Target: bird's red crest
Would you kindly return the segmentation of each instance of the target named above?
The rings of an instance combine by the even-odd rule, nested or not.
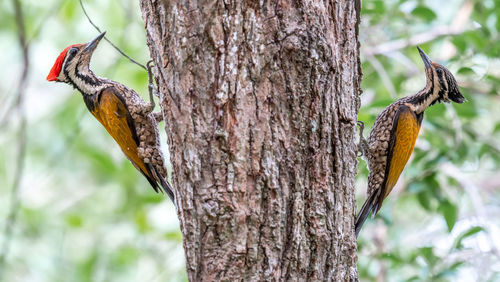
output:
[[[76,45],[71,45],[69,46],[63,50],[57,58],[50,72],[46,78],[49,81],[57,81],[57,78],[60,72],[67,52],[71,47],[75,46]]]

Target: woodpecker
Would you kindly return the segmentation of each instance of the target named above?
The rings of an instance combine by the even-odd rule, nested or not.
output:
[[[368,196],[356,219],[355,230],[357,237],[365,220],[370,213],[375,216],[380,209],[384,200],[392,190],[411,155],[420,129],[425,110],[436,103],[449,102],[463,103],[465,99],[459,90],[456,80],[450,71],[440,64],[431,61],[427,55],[418,46],[417,48],[425,66],[426,80],[426,86],[417,93],[400,99],[388,106],[376,119],[368,139],[364,141],[362,133],[364,126],[362,122],[358,122],[360,129],[360,151],[368,163],[369,173],[367,192]]]
[[[104,127],[120,147],[123,152],[133,165],[148,181],[157,193],[160,185],[175,205],[173,189],[167,181],[167,173],[160,147],[160,141],[157,125],[162,119],[161,113],[153,113],[154,103],[152,92],[153,88],[150,63],[148,63],[150,102],[145,102],[138,93],[122,84],[114,81],[96,76],[89,68],[91,58],[94,51],[105,34],[105,31],[88,43],[71,45],[64,49],[57,58],[47,77],[47,81],[63,82],[71,85],[81,93],[88,109],[92,114]]]

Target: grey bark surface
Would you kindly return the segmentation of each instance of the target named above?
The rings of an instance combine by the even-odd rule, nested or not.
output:
[[[146,27],[148,44],[155,64],[155,77],[158,83],[173,171],[173,185],[176,192],[188,277],[192,281],[316,281],[320,280],[341,281],[357,280],[354,222],[355,213],[354,178],[357,168],[355,137],[361,78],[357,34],[359,11],[357,1],[167,1],[141,0],[141,8]]]

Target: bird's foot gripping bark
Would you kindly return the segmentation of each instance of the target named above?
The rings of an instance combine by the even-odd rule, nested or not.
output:
[[[357,152],[358,157],[362,157],[363,156],[367,157],[368,155],[368,147],[369,149],[368,143],[364,137],[363,138],[364,123],[361,121],[357,121],[357,125],[358,125],[360,129],[359,136],[359,142]]]
[[[153,77],[152,70],[153,66],[152,64],[153,60],[149,60],[147,64],[148,80],[148,85],[149,99],[150,101],[141,109],[142,113],[147,114],[151,113],[154,109],[155,107],[154,96],[155,96],[159,97],[157,89],[153,82]],[[158,120],[158,119],[155,115],[155,119]]]
[[[158,123],[164,120],[162,112],[157,112],[152,114],[157,123]]]
[[[147,62],[148,80],[148,89],[150,101],[146,107],[145,109],[145,113],[150,113],[154,110],[155,104],[154,100],[154,96],[159,97],[158,91],[156,87],[153,82],[152,68],[153,66],[152,65],[153,61],[151,60]],[[158,113],[153,113],[153,116],[157,123],[158,123],[164,120],[162,112],[156,112]]]

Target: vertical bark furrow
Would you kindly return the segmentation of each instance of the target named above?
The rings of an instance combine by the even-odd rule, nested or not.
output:
[[[357,10],[353,1],[194,1],[188,0],[178,1],[140,0],[151,54],[158,67],[155,73],[162,95],[161,106],[166,119],[166,127],[173,170],[173,184],[177,191],[178,212],[186,255],[188,276],[191,281],[247,281],[291,280],[300,281],[327,280],[357,280],[354,230],[354,177],[357,165],[354,138],[360,80],[359,54],[356,30]]]

